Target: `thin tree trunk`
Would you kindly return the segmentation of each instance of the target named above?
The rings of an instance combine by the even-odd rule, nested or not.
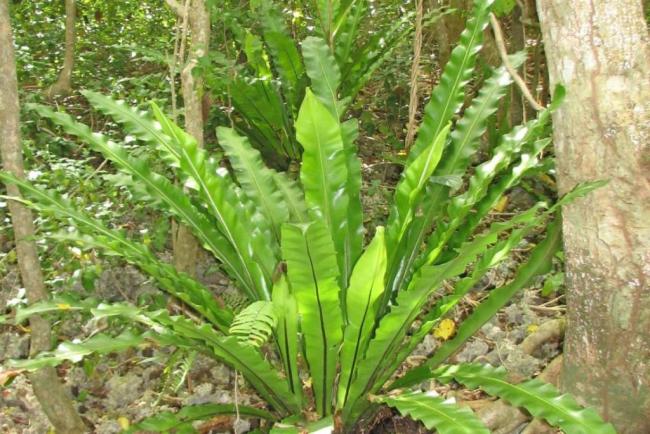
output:
[[[65,0],[65,11],[66,15],[65,28],[65,44],[64,63],[57,80],[45,93],[49,96],[66,95],[72,91],[72,74],[74,63],[75,31],[76,11],[76,0]]]
[[[0,0],[0,78],[0,144],[0,152],[4,169],[18,177],[24,177],[21,143],[19,125],[19,103],[12,34],[9,17],[8,0]],[[30,210],[18,201],[9,201],[9,205],[16,242],[16,250],[22,283],[26,290],[28,301],[32,303],[47,297],[35,242],[28,239],[34,235],[33,219]],[[35,394],[57,433],[68,434],[80,434],[87,430],[58,378],[54,368],[48,367],[28,375]],[[30,321],[31,335],[30,356],[51,349],[50,323],[39,316],[31,316]],[[10,196],[20,197],[20,191],[13,185],[7,185],[7,191]]]
[[[181,83],[184,105],[185,130],[195,138],[200,146],[204,146],[204,123],[202,101],[204,89],[203,78],[193,75],[193,71],[201,57],[206,55],[209,49],[210,33],[210,17],[204,0],[191,0],[189,6],[189,20],[191,36],[190,52],[188,62],[181,72]],[[176,268],[192,275],[196,274],[197,257],[200,251],[198,243],[189,230],[184,225],[179,225],[174,237],[174,263]],[[167,4],[173,9],[176,14],[182,17],[186,9],[174,0],[166,0]]]
[[[564,211],[564,237],[568,288],[567,293],[568,321],[562,382],[564,389],[573,393],[587,403],[597,406],[605,418],[613,423],[621,434],[650,433],[650,74],[650,54],[647,29],[640,0],[541,0],[537,3],[552,85],[563,83],[568,91],[566,101],[554,115],[554,135],[560,191],[565,192],[579,182],[596,179],[610,179],[608,186],[569,206]]]
[[[418,83],[420,68],[420,63],[422,44],[422,30],[423,8],[423,0],[416,0],[415,5],[416,10],[415,25],[415,31],[413,43],[413,56],[410,83],[410,91],[409,108],[407,130],[405,142],[405,148],[409,150],[414,140],[417,128],[416,119],[418,108]]]

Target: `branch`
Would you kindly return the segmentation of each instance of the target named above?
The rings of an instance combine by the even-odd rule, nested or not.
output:
[[[414,49],[411,73],[410,89],[409,112],[408,117],[407,132],[405,140],[405,149],[409,149],[414,141],[416,130],[416,117],[418,106],[418,81],[420,61],[422,45],[422,30],[423,8],[423,0],[416,0],[415,34],[413,44]]]
[[[179,3],[175,0],[164,0],[167,4],[173,11],[178,17],[183,18],[184,14],[184,9],[180,3]]]
[[[529,91],[525,82],[519,75],[509,62],[507,50],[504,42],[502,30],[496,17],[493,13],[490,13],[490,19],[494,34],[495,40],[499,54],[504,65],[515,83],[519,88],[525,98],[528,102],[536,111],[540,111],[545,108],[537,102]]]

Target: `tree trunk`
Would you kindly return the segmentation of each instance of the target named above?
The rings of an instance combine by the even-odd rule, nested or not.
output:
[[[210,17],[204,0],[191,0],[188,12],[191,40],[190,52],[188,62],[181,72],[181,82],[184,105],[185,130],[196,139],[201,148],[204,144],[204,121],[202,101],[204,89],[203,78],[193,75],[193,71],[197,64],[199,59],[208,53],[210,38]],[[189,230],[184,225],[179,225],[174,237],[174,264],[178,270],[186,272],[191,275],[196,275],[197,256],[201,250],[198,243]],[[184,7],[174,0],[166,0],[168,4],[180,18],[185,14]]]
[[[45,92],[49,96],[66,95],[70,93],[72,89],[72,74],[74,63],[75,31],[76,9],[76,0],[65,0],[65,11],[66,15],[65,28],[65,47],[64,62],[57,81]]]
[[[21,143],[19,125],[19,106],[13,42],[9,16],[8,0],[0,0],[0,78],[0,152],[4,169],[18,177],[24,177]],[[78,434],[88,431],[76,411],[70,398],[59,381],[55,369],[49,366],[29,375],[32,386],[41,406],[58,434]],[[28,301],[32,303],[47,297],[35,243],[30,239],[34,234],[33,219],[30,210],[18,201],[9,201],[9,205],[16,242],[16,250],[22,283],[26,290]],[[30,318],[31,337],[30,356],[51,349],[50,340],[50,325],[44,318],[35,315]],[[7,185],[7,191],[10,196],[20,197],[20,191],[13,185]]]
[[[566,102],[554,115],[554,132],[560,192],[565,192],[579,182],[596,179],[610,179],[609,185],[564,209],[564,238],[566,257],[568,322],[562,383],[564,388],[597,408],[623,434],[650,433],[650,79],[648,34],[640,0],[545,0],[537,2],[552,86],[563,83],[567,90]]]

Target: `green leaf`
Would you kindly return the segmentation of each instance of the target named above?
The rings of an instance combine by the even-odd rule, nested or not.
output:
[[[293,416],[285,419],[279,422],[276,422],[270,432],[272,434],[286,434],[329,433],[333,432],[334,424],[332,416],[330,416],[311,422],[307,422],[301,419],[297,416]]]
[[[350,38],[354,38],[354,42],[348,38],[344,51],[337,50],[337,58],[341,66],[342,76],[341,94],[347,99],[353,99],[372,77],[374,73],[386,60],[391,58],[392,53],[409,34],[413,28],[411,21],[414,14],[408,11],[387,27],[374,32],[369,38],[361,37],[350,32]],[[367,9],[365,5],[359,10],[359,14],[367,14]],[[353,44],[357,41],[364,41],[363,45]],[[360,16],[355,14],[355,19]]]
[[[234,250],[229,240],[222,235],[198,209],[193,206],[185,193],[162,176],[152,172],[147,161],[130,157],[122,146],[108,140],[100,134],[92,132],[87,126],[75,121],[67,114],[55,112],[45,106],[31,105],[30,108],[35,110],[42,116],[50,119],[63,127],[65,131],[78,137],[90,144],[93,149],[101,153],[108,159],[112,161],[125,173],[133,178],[139,190],[132,190],[136,195],[144,189],[147,194],[146,199],[154,203],[163,203],[165,211],[169,212],[189,227],[207,249],[211,251],[223,263],[226,270],[231,276],[239,281],[249,296],[254,295],[253,280],[239,253]],[[239,242],[244,242],[250,238],[242,235]],[[246,229],[243,233],[250,234]]]
[[[560,286],[564,284],[565,278],[564,273],[558,273],[548,276],[542,289],[541,294],[542,296],[547,297],[554,293],[558,290]]]
[[[296,222],[305,223],[307,220],[307,207],[305,201],[303,192],[294,180],[290,178],[285,172],[274,172],[272,173],[275,186],[282,196],[284,202],[288,208],[290,215],[290,222]]]
[[[347,226],[347,208],[349,204],[349,197],[346,193],[348,177],[346,158],[340,124],[318,100],[312,92],[308,89],[296,123],[297,136],[304,149],[301,173],[301,180],[304,188],[306,201],[314,215],[314,219],[325,221],[336,249],[341,277],[341,287],[347,288],[347,279],[353,266],[348,246],[349,232]]]
[[[144,341],[144,336],[127,331],[117,336],[112,336],[104,334],[97,334],[80,343],[64,342],[58,345],[56,349],[50,352],[44,352],[31,359],[21,360],[13,360],[9,361],[8,366],[20,369],[31,370],[36,370],[46,366],[56,366],[68,360],[74,363],[81,361],[85,357],[92,354],[106,354],[121,351],[141,345]]]
[[[256,295],[253,299],[270,300],[270,288],[271,278],[277,262],[272,236],[268,230],[268,222],[256,217],[254,210],[250,209],[242,198],[237,195],[234,182],[230,178],[226,169],[220,167],[214,159],[209,158],[205,150],[198,147],[197,141],[168,119],[156,105],[152,104],[153,111],[164,132],[170,136],[180,156],[180,168],[193,182],[189,185],[197,190],[212,215],[217,221],[219,230],[234,250],[245,278],[244,284],[248,288],[254,288]]]
[[[498,16],[504,16],[510,14],[516,6],[516,0],[495,0],[494,4],[492,8],[493,12]]]
[[[342,5],[341,12],[339,16],[335,30],[334,29],[335,44],[334,48],[337,60],[341,65],[356,60],[351,54],[352,49],[359,36],[359,30],[364,18],[367,16],[368,8],[367,0],[347,0],[347,5]]]
[[[301,328],[304,336],[306,357],[311,375],[317,410],[320,415],[330,414],[339,347],[342,337],[343,320],[341,313],[340,289],[337,283],[338,273],[335,250],[325,226],[320,221],[305,225],[284,224],[282,231],[282,244],[283,256],[287,263],[288,277],[294,295],[296,299],[301,320]]]
[[[172,317],[165,310],[146,314],[152,322],[163,327],[155,327],[157,334],[156,338],[162,345],[172,345],[193,350],[199,349],[212,355],[241,373],[263,398],[281,414],[292,414],[300,411],[300,406],[296,395],[291,392],[286,382],[275,368],[257,349],[249,345],[241,344],[236,336],[223,337],[214,333],[213,329],[205,324],[198,325],[185,317],[181,316]]]
[[[317,11],[321,29],[324,35],[329,39],[331,38],[335,27],[336,19],[339,13],[340,0],[316,0]]]
[[[287,117],[286,108],[277,89],[268,82],[256,79],[250,80],[239,78],[231,82],[229,96],[233,106],[245,121],[237,122],[237,128],[245,133],[268,158],[280,155],[292,158],[298,158],[300,154],[299,148],[294,142],[293,132],[287,124]]]
[[[402,173],[401,178],[395,189],[394,202],[387,224],[388,232],[387,241],[388,249],[392,252],[399,243],[412,220],[424,188],[439,162],[444,148],[451,125],[447,125],[423,151],[420,155],[409,164]]]
[[[376,303],[384,290],[387,256],[383,227],[377,227],[375,237],[357,263],[352,273],[346,299],[347,322],[341,352],[341,370],[338,389],[338,407],[342,408],[345,403],[356,367],[358,361],[365,352],[367,345],[372,333],[376,316]]]
[[[515,185],[526,175],[540,164],[540,156],[542,152],[550,143],[547,138],[536,142],[521,153],[520,159],[505,170],[495,181],[484,186],[479,186],[478,183],[490,181],[486,180],[475,183],[480,190],[478,194],[485,193],[482,197],[477,195],[473,197],[469,196],[463,197],[447,211],[457,216],[454,223],[455,230],[451,230],[451,225],[441,225],[440,231],[433,232],[428,241],[430,248],[418,260],[424,262],[431,262],[439,260],[438,256],[443,248],[448,252],[453,252],[459,244],[469,237],[474,230],[480,225],[483,220],[494,208],[504,193]],[[469,201],[472,205],[471,212],[467,212],[466,206],[470,205]],[[464,205],[461,200],[470,199]]]
[[[361,254],[363,247],[364,234],[363,217],[363,209],[361,201],[361,186],[362,182],[361,167],[361,162],[357,155],[357,147],[355,143],[358,136],[358,125],[356,119],[349,119],[341,124],[341,130],[348,174],[346,186],[346,191],[349,198],[347,209],[347,226],[348,234],[346,238],[345,247],[348,257],[345,262],[350,268],[348,271],[349,274]],[[346,278],[342,285],[344,296],[348,286]]]
[[[259,347],[267,342],[275,327],[277,320],[274,313],[273,304],[269,301],[256,301],[249,305],[236,315],[230,327],[229,334],[238,337],[241,343]]]
[[[274,284],[273,289],[272,298],[275,314],[277,318],[276,338],[278,342],[278,346],[283,363],[289,386],[296,396],[300,396],[302,391],[302,384],[298,369],[298,346],[299,324],[298,308],[296,299],[290,291],[286,277],[283,273]]]
[[[456,306],[469,291],[476,286],[482,277],[491,269],[506,258],[512,249],[516,248],[524,237],[530,233],[535,227],[543,223],[547,216],[546,212],[540,215],[537,211],[541,208],[540,203],[525,212],[518,215],[510,220],[509,224],[521,222],[524,226],[511,231],[507,238],[502,239],[492,246],[485,249],[485,253],[473,264],[471,272],[467,272],[466,276],[456,281],[452,292],[440,298],[431,310],[422,317],[420,326],[408,339],[408,343],[404,345],[392,368],[397,370],[398,364],[402,362],[445,316],[452,308]]]
[[[291,108],[298,108],[302,96],[304,77],[304,68],[295,41],[287,27],[286,22],[278,5],[268,2],[263,2],[261,5],[262,9],[258,15],[263,28],[264,40],[267,46],[271,61],[279,76],[285,96]]]
[[[14,319],[15,324],[20,324],[32,315],[60,311],[80,311],[86,309],[85,305],[80,305],[74,300],[69,299],[65,297],[61,297],[53,300],[41,301],[25,306],[17,306]],[[93,304],[92,299],[88,303]]]
[[[512,79],[504,66],[494,72],[486,82],[450,135],[451,140],[444,152],[441,164],[435,169],[434,176],[464,175],[469,164],[471,155],[476,151],[481,137],[486,130],[487,120],[497,109],[499,100],[505,93]],[[421,217],[413,222],[408,229],[408,233],[395,250],[395,255],[389,265],[389,285],[392,294],[398,291],[414,270],[413,266],[418,256],[425,237],[434,221],[440,216],[449,197],[450,189],[442,184],[430,182],[420,200],[422,206]],[[524,57],[520,55],[511,56],[511,63],[516,65],[523,62]],[[412,163],[413,159],[409,158],[407,162],[407,169]]]
[[[464,244],[458,256],[446,263],[433,266],[424,266],[416,274],[405,291],[400,291],[395,302],[381,319],[365,354],[358,365],[357,374],[352,383],[348,400],[351,404],[344,408],[343,414],[344,420],[354,420],[363,410],[367,403],[363,398],[369,393],[376,393],[391,376],[408,353],[400,351],[404,338],[432,293],[439,289],[443,281],[457,276],[464,272],[469,265],[491,245],[498,241],[499,235],[520,223],[520,219],[514,219],[508,222],[495,223],[483,234]]]
[[[455,207],[461,204],[460,215],[465,214],[462,223],[452,235],[444,249],[452,250],[466,240],[483,219],[494,207],[506,191],[515,185],[539,163],[538,154],[548,145],[548,141],[537,139],[543,136],[549,123],[551,114],[562,103],[564,96],[564,89],[558,86],[553,97],[553,101],[549,107],[538,114],[536,118],[521,126],[517,126],[513,130],[502,137],[490,160],[479,167],[470,183],[470,190],[463,199],[449,206]],[[440,243],[436,240],[429,239],[429,252],[422,257],[429,262],[435,258],[434,248]],[[461,208],[473,204],[472,213],[465,213]],[[500,170],[501,174],[499,178],[492,182]],[[458,212],[450,209],[449,214]],[[515,163],[511,164],[516,158],[520,158]],[[506,165],[510,165],[507,169],[503,169]]]
[[[395,408],[404,415],[420,421],[429,429],[434,429],[440,434],[489,434],[490,432],[469,408],[458,406],[440,397],[434,396],[419,392],[415,392],[396,396],[380,396],[376,400]]]
[[[446,211],[447,219],[438,223],[435,230],[426,242],[426,250],[421,258],[423,263],[432,263],[437,260],[444,248],[450,249],[447,244],[452,237],[458,237],[457,229],[462,226],[466,226],[460,231],[466,238],[475,227],[470,225],[479,223],[484,215],[479,212],[472,213],[474,206],[482,200],[490,188],[491,182],[500,170],[509,164],[510,156],[497,147],[493,158],[477,167],[469,181],[469,187],[465,192],[451,199]],[[529,151],[521,153],[520,161],[511,171],[509,179],[518,181],[529,171],[539,165],[539,156],[550,143],[550,139],[536,141]],[[451,249],[456,246],[452,244]]]
[[[82,93],[95,109],[108,116],[123,126],[126,132],[132,135],[138,139],[153,146],[161,151],[161,155],[165,161],[174,167],[179,167],[180,155],[172,145],[171,138],[162,131],[159,124],[152,118],[150,113],[138,110],[129,106],[123,100],[117,101],[103,94],[87,90],[82,91]]]
[[[244,195],[248,198],[269,222],[277,244],[280,238],[280,226],[289,219],[289,210],[284,201],[284,195],[277,189],[274,179],[275,171],[266,167],[262,160],[260,153],[250,145],[248,139],[239,135],[232,128],[219,127],[216,132],[220,144],[226,153],[235,171],[238,181],[242,187]]]
[[[358,135],[358,127],[354,118],[340,124],[341,136],[345,153],[347,173],[346,192],[348,197],[347,212],[347,236],[345,237],[343,249],[345,253],[344,263],[347,268],[342,271],[341,287],[343,288],[344,296],[348,285],[347,279],[353,265],[361,254],[363,239],[363,215],[360,197],[361,183],[361,164],[357,156],[355,141]],[[344,112],[347,101],[338,101],[337,90],[340,84],[340,73],[336,61],[324,39],[309,36],[302,44],[307,72],[311,80],[313,93],[329,110],[336,120],[340,120]]]
[[[592,409],[583,409],[570,395],[562,394],[553,386],[536,379],[517,384],[512,384],[506,379],[507,372],[502,368],[495,368],[489,365],[467,364],[460,365],[442,366],[432,372],[433,376],[442,381],[447,382],[453,379],[470,388],[475,388],[479,387],[490,395],[500,397],[513,405],[526,408],[533,416],[545,419],[550,424],[560,428],[565,432],[574,434],[616,434],[613,425],[604,422],[600,416]]]
[[[152,276],[164,290],[186,303],[223,331],[227,331],[232,319],[232,312],[219,306],[214,297],[206,288],[185,274],[177,272],[173,266],[160,261],[144,246],[130,241],[117,231],[106,228],[100,221],[91,218],[80,212],[68,201],[60,197],[57,193],[39,189],[28,183],[0,171],[0,179],[6,182],[16,184],[26,196],[33,200],[29,205],[40,212],[52,212],[59,218],[72,220],[80,230],[89,235],[83,236],[72,233],[49,235],[54,238],[83,243],[83,245],[102,249],[107,253],[120,256],[129,262],[137,266]]]
[[[522,265],[517,272],[512,282],[502,287],[492,290],[489,295],[463,322],[459,327],[455,336],[450,340],[445,342],[436,352],[433,357],[425,363],[429,366],[434,367],[443,362],[456,351],[468,339],[502,308],[512,297],[519,290],[529,284],[536,276],[547,273],[551,267],[553,258],[561,242],[561,229],[559,219],[548,226],[546,238],[534,248],[527,262]]]
[[[268,79],[272,76],[271,71],[265,56],[266,55],[262,41],[258,36],[251,33],[250,31],[246,30],[243,46],[244,51],[248,65],[253,69],[258,77],[264,79]]]
[[[335,119],[340,120],[345,110],[345,102],[339,101],[338,94],[338,90],[341,78],[341,74],[335,59],[326,41],[321,38],[310,36],[305,39],[302,43],[302,51],[307,74],[311,80],[311,89],[316,97],[326,106]]]
[[[458,43],[451,53],[449,61],[445,66],[439,83],[434,90],[430,100],[425,107],[423,120],[418,131],[417,138],[407,159],[410,164],[440,133],[462,106],[465,86],[471,78],[477,55],[481,47],[483,32],[489,21],[489,11],[492,0],[476,0],[473,11],[464,31],[462,32]]]
[[[124,433],[129,434],[141,431],[156,432],[168,432],[190,422],[208,419],[220,415],[239,415],[246,417],[260,418],[270,420],[274,420],[274,416],[268,412],[251,406],[228,404],[201,404],[181,408],[177,413],[166,411],[147,418],[130,427]]]

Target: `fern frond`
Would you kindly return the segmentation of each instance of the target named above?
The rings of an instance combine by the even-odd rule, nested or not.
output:
[[[174,145],[180,155],[180,168],[193,182],[190,186],[194,187],[206,204],[207,208],[217,221],[219,230],[235,251],[247,284],[255,290],[256,298],[270,300],[270,281],[277,262],[272,236],[266,222],[262,219],[257,218],[244,201],[237,196],[237,190],[226,169],[222,168],[201,149],[193,138],[168,119],[156,105],[152,104],[153,111],[164,132],[171,137]]]
[[[221,415],[233,415],[237,416],[258,418],[270,420],[275,420],[274,415],[266,411],[254,407],[234,404],[216,404],[210,403],[183,407],[179,411],[174,413],[169,411],[161,412],[143,420],[123,431],[124,434],[133,434],[142,432],[167,433],[171,432],[180,433],[195,433],[194,425],[197,421],[209,419]]]
[[[582,408],[570,395],[562,394],[553,386],[536,379],[517,384],[510,383],[506,378],[507,374],[504,368],[495,368],[489,365],[467,364],[461,364],[440,367],[432,372],[433,376],[442,382],[448,382],[453,379],[470,388],[480,388],[489,394],[504,399],[513,405],[526,408],[533,416],[545,419],[550,424],[560,428],[565,432],[574,434],[616,434],[613,425],[604,422],[600,416],[592,409]]]
[[[374,239],[357,262],[351,276],[349,290],[344,301],[345,305],[347,322],[344,333],[343,343],[341,349],[341,364],[338,390],[337,405],[341,409],[345,404],[358,360],[364,354],[372,333],[376,316],[377,301],[384,290],[384,280],[386,271],[387,253],[383,227],[378,227]]]
[[[249,305],[236,315],[230,327],[229,334],[238,337],[242,344],[250,345],[255,347],[259,347],[267,342],[276,325],[277,319],[274,313],[273,304],[269,301],[256,301]]]
[[[408,156],[407,164],[411,162],[437,137],[440,132],[452,119],[453,115],[459,111],[462,106],[465,86],[471,79],[477,55],[481,47],[483,30],[488,26],[490,6],[494,0],[475,0],[473,11],[465,29],[461,34],[458,43],[451,53],[449,61],[445,66],[439,83],[434,90],[430,100],[425,107],[423,120],[418,131],[417,138]]]
[[[39,189],[29,183],[0,171],[0,177],[3,181],[17,185],[21,190],[31,201],[28,205],[42,212],[50,212],[59,218],[71,220],[85,236],[78,235],[74,233],[56,234],[51,237],[74,241],[86,246],[100,248],[110,254],[120,256],[130,263],[135,265],[152,276],[164,290],[183,301],[193,308],[221,330],[226,332],[232,320],[232,312],[219,306],[212,294],[199,283],[183,273],[179,273],[172,265],[161,262],[144,246],[133,242],[124,237],[121,233],[106,227],[98,220],[90,218],[76,209],[73,205],[55,192]]]
[[[301,177],[307,203],[316,218],[325,222],[336,249],[341,278],[341,287],[347,288],[347,281],[352,265],[347,240],[350,236],[347,226],[347,209],[350,197],[346,194],[348,177],[347,164],[340,124],[308,88],[305,99],[301,107],[296,126],[298,140],[304,147]]]
[[[305,345],[305,353],[311,375],[318,414],[323,415],[330,415],[339,348],[342,338],[343,320],[339,295],[340,291],[337,281],[339,272],[336,260],[336,252],[326,227],[322,222],[317,221],[310,224],[301,225],[285,224],[282,230],[282,252],[287,264],[287,276],[297,303]]]
[[[440,397],[420,392],[415,392],[394,396],[379,396],[377,400],[397,409],[402,414],[420,421],[429,429],[435,429],[440,434],[490,434],[489,430],[476,416],[469,408],[458,406]]]
[[[68,114],[55,112],[44,106],[30,105],[43,117],[48,118],[62,127],[70,134],[77,136],[117,165],[119,169],[134,179],[140,188],[132,192],[153,203],[165,203],[163,210],[169,212],[188,226],[206,248],[212,252],[224,265],[225,270],[240,283],[248,295],[255,298],[254,281],[249,274],[246,264],[227,238],[223,236],[197,208],[193,206],[189,199],[181,189],[175,186],[164,177],[151,171],[147,161],[130,157],[123,147],[106,139],[103,135],[91,131],[86,125],[76,122]],[[144,196],[140,195],[144,190],[148,194]],[[248,233],[250,238],[250,231],[242,231]],[[239,242],[245,242],[244,238]]]
[[[450,135],[450,142],[443,154],[442,163],[435,169],[434,176],[455,176],[464,174],[470,161],[470,156],[476,151],[480,137],[485,131],[488,118],[497,109],[498,103],[505,93],[512,80],[505,67],[501,67],[494,72],[486,82]],[[435,220],[441,216],[451,188],[430,180],[420,200],[422,207],[422,216],[411,224],[406,235],[394,250],[394,255],[389,268],[389,274],[391,293],[395,293],[407,281],[411,273],[415,271],[413,267],[425,237]],[[523,62],[523,57],[520,55],[510,58],[513,63]],[[406,172],[416,159],[408,159],[406,167]],[[425,146],[420,143],[420,152],[415,155],[420,155]],[[442,130],[444,126],[436,129]]]
[[[289,210],[284,201],[284,197],[281,192],[277,190],[274,180],[276,172],[266,167],[259,152],[251,146],[247,138],[240,136],[231,128],[219,127],[217,131],[218,140],[232,164],[244,194],[255,206],[269,222],[277,245],[280,239],[280,226],[289,219]]]
[[[295,296],[291,293],[286,276],[284,274],[274,283],[272,297],[275,315],[277,319],[276,338],[283,363],[289,386],[298,399],[301,400],[302,390],[302,384],[298,369],[299,337],[299,318],[298,307]]]
[[[302,43],[302,51],[307,74],[311,80],[311,89],[316,97],[326,106],[335,119],[340,120],[345,110],[345,102],[339,100],[338,90],[340,85],[341,76],[339,68],[327,42],[321,38],[315,37],[307,37]]]

